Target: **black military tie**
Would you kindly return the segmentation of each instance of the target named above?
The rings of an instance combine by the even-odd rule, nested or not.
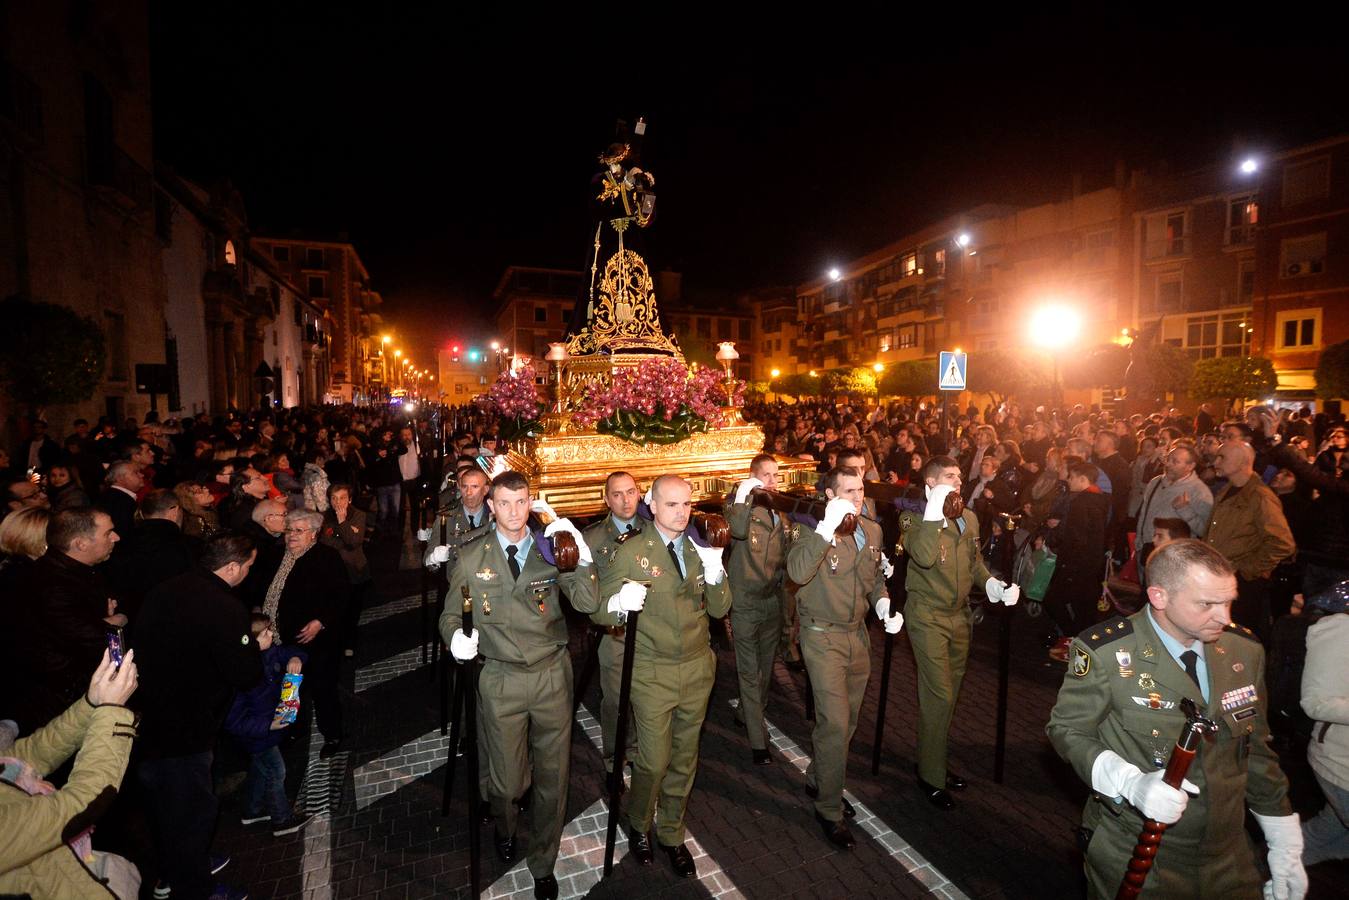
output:
[[[477,528],[476,517],[470,514],[466,515],[469,526],[470,530]]]
[[[508,555],[508,564],[514,579],[518,579],[520,575],[521,571],[520,565],[517,559],[518,547],[513,544],[507,546],[506,550]]]
[[[1193,650],[1186,650],[1179,656],[1184,665],[1187,674],[1202,692],[1202,685],[1200,684],[1197,667],[1198,654]]]
[[[625,526],[625,533],[631,533],[634,531],[634,527],[632,523],[630,523]]]
[[[666,545],[672,560],[676,574],[678,575],[681,581],[685,578],[682,565],[674,541],[671,541]]]

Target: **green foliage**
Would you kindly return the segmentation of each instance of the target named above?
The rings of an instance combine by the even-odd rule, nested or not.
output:
[[[932,395],[938,392],[938,365],[935,359],[905,361],[888,366],[877,383],[882,395],[912,398]]]
[[[998,405],[1014,396],[1026,403],[1037,397],[1047,396],[1052,388],[1051,368],[1047,360],[1032,351],[984,350],[969,353],[967,376],[967,390],[988,395]]]
[[[1102,387],[1115,387],[1123,384],[1130,357],[1128,348],[1112,343],[1092,347],[1079,355],[1074,355],[1064,360],[1062,368],[1062,380],[1065,387],[1079,389],[1088,389]]]
[[[1191,380],[1195,365],[1194,360],[1182,349],[1167,343],[1132,347],[1133,360],[1126,372],[1124,382],[1130,399],[1146,403],[1161,399],[1169,392],[1177,394],[1198,394],[1191,390]]]
[[[673,444],[688,438],[691,434],[709,431],[709,422],[686,407],[682,407],[669,422],[660,414],[649,415],[633,410],[619,410],[596,423],[597,431],[640,445],[647,444]]]
[[[104,375],[107,358],[104,335],[93,321],[65,306],[13,296],[0,302],[0,320],[6,323],[6,340],[0,344],[0,381],[16,401],[35,407],[82,402],[92,397]]]
[[[1345,341],[1330,346],[1323,350],[1315,372],[1316,390],[1318,397],[1332,399],[1349,397],[1349,341]]]
[[[825,372],[823,376],[823,392],[827,394],[844,394],[876,397],[877,385],[876,373],[870,367],[852,367]]]
[[[799,398],[819,395],[822,389],[820,376],[811,376],[806,373],[783,374],[770,382],[772,392],[784,394]]]
[[[1238,401],[1265,396],[1273,392],[1277,384],[1277,375],[1272,361],[1264,357],[1229,356],[1201,360],[1195,363],[1188,390],[1192,396],[1202,398],[1215,397],[1222,398],[1234,404]]]

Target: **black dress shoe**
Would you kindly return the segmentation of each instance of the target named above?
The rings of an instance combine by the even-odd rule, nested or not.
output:
[[[498,856],[502,861],[508,863],[513,862],[516,857],[515,836],[505,836],[498,833],[493,835]]]
[[[325,760],[330,758],[341,750],[342,740],[338,739],[325,742],[320,749],[319,758]]]
[[[554,875],[549,875],[543,878],[536,878],[534,881],[534,895],[537,900],[555,900],[558,896],[558,883]]]
[[[967,785],[966,781],[958,775],[948,772],[946,780],[946,786],[948,790],[955,791],[961,791],[965,789]]]
[[[667,855],[674,871],[678,876],[684,878],[693,877],[696,873],[696,865],[685,844],[681,844],[674,847],[661,844],[661,847]]]
[[[841,801],[844,818],[855,818],[856,814],[855,810],[851,803],[845,798],[840,797]],[[813,799],[818,799],[819,793],[817,786],[807,784],[805,790],[807,796]]]
[[[768,749],[752,749],[753,764],[757,766],[768,766],[771,762],[771,757]]]
[[[650,832],[638,832],[630,828],[628,833],[631,852],[641,865],[648,866],[652,864],[654,859]]]
[[[831,821],[816,812],[815,817],[820,824],[827,840],[843,849],[852,849],[855,845],[855,841],[849,829],[843,820]]]
[[[928,783],[921,778],[917,778],[917,784],[920,790],[925,796],[929,803],[941,810],[948,811],[955,807],[955,803],[948,791],[943,788],[938,788]]]

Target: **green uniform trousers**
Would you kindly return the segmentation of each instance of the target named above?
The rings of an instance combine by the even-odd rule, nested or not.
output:
[[[967,604],[950,613],[938,612],[925,605],[920,595],[911,594],[905,609],[905,626],[916,662],[919,711],[918,747],[919,774],[923,781],[936,787],[944,787],[947,776],[947,748],[949,727],[967,664],[972,630],[972,618]]]
[[[552,875],[565,820],[572,721],[572,665],[565,649],[531,668],[492,660],[485,661],[479,680],[480,709],[478,723],[490,762],[490,798],[499,833],[515,835],[519,811],[513,802],[526,791],[531,757],[533,787],[531,829],[527,860],[529,870],[536,879]]]
[[[783,617],[781,597],[776,590],[767,595],[747,596],[736,593],[730,614],[737,670],[741,716],[745,723],[751,749],[767,750],[768,742],[765,720],[766,697],[771,682],[774,663],[781,639]]]
[[[657,820],[657,841],[669,847],[684,843],[684,814],[696,775],[701,730],[715,677],[715,656],[710,648],[685,662],[637,657],[634,663],[631,697],[638,739],[638,751],[628,797],[627,817],[633,830],[644,833],[651,828],[654,813]]]
[[[815,706],[815,724],[812,733],[812,761],[806,773],[807,780],[819,790],[814,806],[821,816],[831,821],[842,820],[842,802],[849,746],[857,725],[859,712],[869,676],[871,663],[869,638],[865,625],[852,626],[811,625],[803,623],[800,631],[802,655],[809,675]]]
[[[801,658],[799,643],[799,632],[800,626],[797,606],[796,585],[784,585],[784,595],[782,625],[781,630],[781,646],[784,660],[790,662],[799,662]]]
[[[602,745],[606,772],[613,772],[613,760],[621,689],[622,669],[625,652],[624,637],[602,633],[599,637],[598,657],[601,691],[601,715]],[[636,733],[630,708],[626,740],[626,757],[630,760],[635,757]]]

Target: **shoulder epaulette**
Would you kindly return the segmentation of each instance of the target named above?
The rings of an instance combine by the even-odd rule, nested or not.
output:
[[[1121,617],[1116,617],[1108,621],[1100,623],[1080,633],[1077,638],[1084,644],[1093,648],[1107,644],[1133,633],[1132,623],[1128,619]]]
[[[1249,639],[1258,643],[1259,639],[1251,629],[1234,622],[1229,622],[1224,629],[1224,634],[1228,634]]]
[[[639,531],[629,531],[618,534],[614,539],[617,544],[623,544],[641,532]]]

